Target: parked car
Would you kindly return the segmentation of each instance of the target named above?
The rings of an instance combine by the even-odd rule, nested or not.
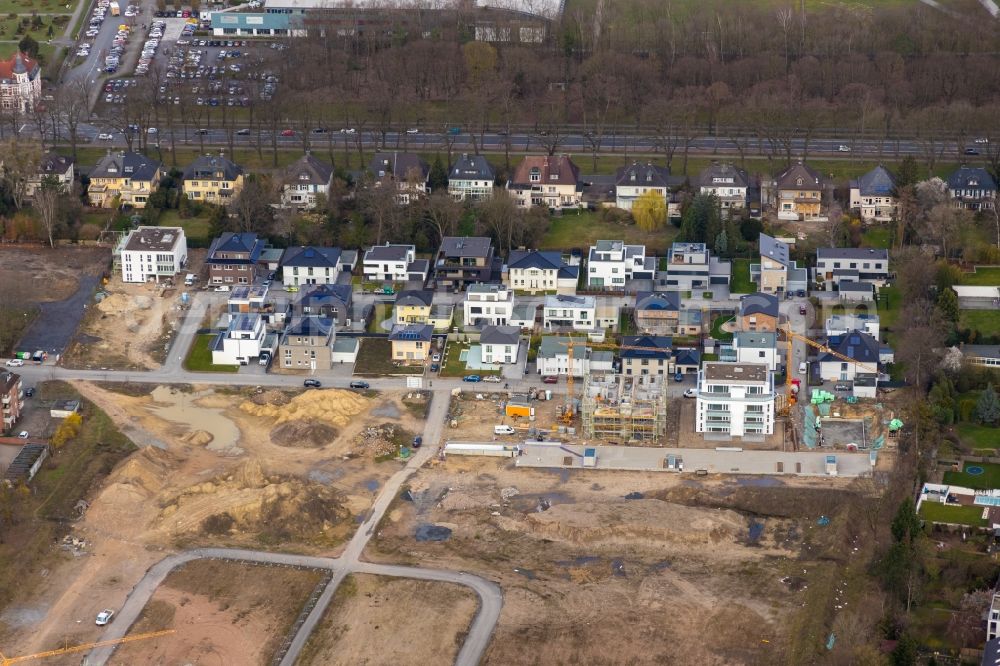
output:
[[[843,383],[839,383],[835,385],[834,390],[837,391],[850,391],[851,389],[850,385]]]
[[[559,380],[558,376],[543,376],[542,382],[548,384],[557,384]]]
[[[498,383],[502,381],[501,377],[496,375],[490,375],[492,376],[487,376],[483,378],[483,381],[488,382],[494,383]]]
[[[112,609],[105,609],[98,613],[96,620],[96,626],[104,626],[110,623],[115,613]]]
[[[305,379],[303,385],[307,388],[320,388],[322,383],[318,380],[312,379]]]
[[[26,397],[33,397],[35,393],[35,389],[32,387],[28,387],[30,388],[26,388],[24,392]]]
[[[462,378],[464,382],[478,383],[482,381],[482,378],[478,375],[468,375]]]
[[[417,435],[414,439],[412,444],[413,448],[420,448],[422,445],[422,436]]]
[[[432,363],[430,366],[430,371],[435,373],[440,371],[440,364],[438,363]]]
[[[683,396],[685,398],[696,398],[697,394],[697,390],[694,388],[689,388],[684,391]]]
[[[964,154],[967,155],[975,156],[980,154],[978,149],[977,149],[973,147],[969,147],[964,150]]]
[[[28,431],[20,431],[17,437],[21,439],[28,439],[30,435]]]
[[[24,365],[23,359],[10,359],[6,361],[6,366],[13,367],[20,367]]]
[[[216,287],[215,291],[218,292],[226,292],[230,291],[230,287],[227,285],[220,285]]]
[[[363,381],[353,381],[348,385],[352,389],[369,389],[371,385],[367,382]]]
[[[433,353],[431,358],[432,362],[440,362],[440,354],[438,353]]]
[[[850,152],[851,150],[852,149],[848,146],[842,144],[838,146],[838,152]]]
[[[281,131],[280,135],[283,137],[290,137],[295,136],[295,134],[294,130],[290,129],[286,129],[282,131]]]

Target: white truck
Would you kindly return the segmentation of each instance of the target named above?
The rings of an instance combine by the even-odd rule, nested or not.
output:
[[[112,1],[109,6],[112,16],[120,16],[120,7],[118,1]]]

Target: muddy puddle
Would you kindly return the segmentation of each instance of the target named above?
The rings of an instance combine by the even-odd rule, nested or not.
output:
[[[244,451],[236,445],[240,438],[240,430],[233,421],[224,416],[221,409],[204,407],[196,404],[199,398],[212,395],[211,390],[190,394],[174,390],[165,386],[158,386],[151,394],[155,404],[146,407],[152,414],[167,421],[186,427],[191,431],[203,431],[211,435],[211,440],[205,446],[209,450],[230,455],[239,455]]]

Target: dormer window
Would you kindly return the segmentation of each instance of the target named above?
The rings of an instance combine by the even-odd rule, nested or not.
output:
[[[652,179],[652,175],[649,171],[648,173],[647,171],[646,178],[647,183],[651,183]]]
[[[796,184],[799,188],[800,187],[803,185],[803,180],[800,176],[798,179],[797,177]]]
[[[299,180],[303,181],[307,181],[309,178],[308,174],[304,173],[300,173],[299,176]]]
[[[978,179],[970,179],[969,182],[969,186],[972,187],[978,187],[979,183],[978,184]]]
[[[630,175],[630,180],[633,182],[637,181],[636,180],[636,176],[635,172],[632,172]]]
[[[530,171],[529,177],[531,182],[539,182],[541,178],[540,170],[536,167],[532,167]]]

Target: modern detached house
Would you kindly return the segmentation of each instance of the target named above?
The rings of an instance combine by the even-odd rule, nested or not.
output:
[[[392,152],[377,152],[373,157],[368,168],[375,181],[375,185],[395,188],[397,192],[396,199],[398,204],[405,205],[429,193],[428,183],[430,168],[428,164],[416,154]]]
[[[701,194],[713,194],[718,198],[723,214],[727,216],[729,210],[746,208],[748,199],[749,178],[747,172],[730,164],[715,162],[700,173],[697,182]]]
[[[596,245],[590,247],[587,264],[587,286],[591,289],[624,291],[628,280],[637,279],[653,279],[656,269],[656,257],[646,257],[645,245],[627,245],[622,241],[599,240]]]
[[[286,169],[284,182],[282,186],[281,202],[283,206],[304,210],[310,210],[315,208],[317,204],[317,196],[329,197],[334,171],[332,166],[309,153],[306,154]]]
[[[543,206],[552,209],[568,209],[582,207],[582,186],[577,165],[566,155],[552,156],[527,156],[517,167],[506,187],[519,207],[528,208],[535,206]]]
[[[948,193],[956,207],[974,211],[983,210],[992,210],[995,205],[997,194],[997,183],[986,169],[978,167],[970,167],[963,165],[947,178]]]
[[[185,268],[187,261],[187,246],[184,231],[181,227],[156,227],[140,226],[125,237],[118,249],[123,283],[143,283],[150,279],[159,282],[160,278],[171,278]]]
[[[488,199],[492,197],[496,172],[484,156],[463,154],[450,168],[448,176],[448,193],[457,201],[479,201]]]
[[[517,362],[521,331],[519,327],[509,326],[486,326],[481,330],[480,341],[482,348],[482,358],[484,363],[510,364]]]
[[[790,259],[790,249],[788,243],[760,233],[759,240],[760,263],[751,264],[751,279],[757,283],[760,291],[765,293],[782,295],[786,293],[804,292],[808,287],[808,270],[804,268],[799,268],[796,261]]]
[[[260,270],[259,259],[265,243],[253,233],[238,233],[226,232],[213,241],[209,249],[206,261],[209,273],[209,282],[216,285],[253,284]]]
[[[669,194],[669,168],[649,164],[640,164],[635,161],[632,165],[620,168],[616,173],[615,190],[616,207],[628,210],[632,210],[633,205],[639,197],[649,192],[653,192],[667,205]]]
[[[731,277],[731,263],[712,256],[711,252],[704,243],[676,242],[671,245],[669,252],[666,275],[666,284],[668,288],[683,291],[705,290],[715,285],[728,285]]]
[[[336,284],[340,273],[340,262],[341,252],[340,248],[305,246],[294,246],[285,250],[281,262],[283,284],[287,288],[295,288],[302,285],[331,284]]]
[[[889,253],[887,249],[864,248],[818,248],[816,252],[817,261],[815,275],[817,283],[823,283],[827,289],[839,288],[842,282],[851,282],[866,283],[879,287],[883,286],[889,278]]]
[[[896,196],[896,183],[895,176],[882,165],[879,165],[856,180],[850,180],[850,207],[858,212],[862,220],[881,222],[890,221],[895,217],[898,206],[898,200]]]
[[[411,245],[392,245],[388,244],[370,247],[364,254],[362,265],[362,271],[365,280],[371,282],[394,282],[405,283],[409,281],[425,282],[428,276],[429,262],[423,259],[415,260],[415,247]]]
[[[443,237],[434,264],[434,277],[439,287],[461,290],[471,284],[491,281],[496,264],[492,242],[488,237]]]

